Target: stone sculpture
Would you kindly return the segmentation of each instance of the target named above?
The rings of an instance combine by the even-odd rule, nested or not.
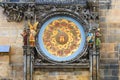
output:
[[[26,29],[24,29],[24,30],[21,34],[23,38],[24,47],[26,44],[27,46],[27,37],[28,35]]]

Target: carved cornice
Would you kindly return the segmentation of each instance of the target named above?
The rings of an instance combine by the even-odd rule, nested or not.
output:
[[[70,4],[66,5],[62,4],[64,5],[60,4],[62,5],[50,4],[38,4],[35,2],[3,2],[2,1],[1,6],[4,10],[3,13],[7,16],[7,20],[10,21],[20,22],[21,21],[24,19],[25,15],[24,15],[26,11],[28,11],[29,8],[31,12],[35,12],[36,16],[38,14],[41,14],[47,12],[51,10],[58,9],[62,9],[60,8],[72,10],[74,13],[78,13],[80,15],[84,15],[82,16],[86,19],[90,19],[89,18],[94,16],[95,12],[94,14],[90,12],[94,11],[93,10],[93,7],[97,7],[96,8],[96,10],[98,6],[93,6],[93,3],[93,2],[87,1],[85,2],[87,2],[86,5],[83,6],[82,4]],[[94,3],[94,4],[98,4],[96,3]],[[37,12],[40,11],[39,13]]]

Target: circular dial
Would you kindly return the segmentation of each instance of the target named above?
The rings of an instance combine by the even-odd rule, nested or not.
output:
[[[47,20],[42,26],[38,35],[38,42],[40,46],[39,46],[41,51],[43,52],[43,55],[52,60],[57,61],[68,61],[73,59],[79,55],[80,54],[81,54],[83,47],[84,49],[85,39],[85,35],[83,27],[82,27],[78,21],[70,17],[62,16],[55,16],[57,17],[53,17]]]
[[[53,55],[59,57],[66,57],[72,55],[79,47],[81,40],[81,36],[80,31],[75,23],[69,20],[62,18],[60,19],[54,20],[46,26],[46,27],[42,36],[44,45],[48,52]]]

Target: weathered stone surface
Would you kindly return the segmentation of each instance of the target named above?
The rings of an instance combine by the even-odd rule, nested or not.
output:
[[[8,65],[4,64],[1,64],[0,67],[0,79],[9,77],[9,65],[7,64]]]
[[[112,76],[116,77],[119,76],[119,70],[117,69],[102,69],[100,70],[101,74],[99,75],[106,76]]]
[[[99,80],[119,80],[119,77],[113,77],[110,76],[102,78]]]
[[[113,64],[109,63],[103,64],[101,62],[100,67],[102,69],[106,68],[104,69],[115,69],[113,68],[118,69],[119,69],[119,65],[117,60],[117,65],[116,62]]]
[[[120,1],[118,0],[112,0],[112,5],[111,3],[112,8],[108,10],[106,8],[106,13],[104,8],[104,11],[103,9],[99,10],[102,11],[100,15],[103,16],[104,16],[105,20],[106,21],[99,24],[104,26],[105,25],[106,25],[103,32],[103,36],[101,36],[105,39],[103,40],[104,44],[103,42],[101,46],[100,61],[100,80],[120,80],[119,77],[119,52],[118,45],[120,41],[119,35],[120,29],[120,13],[119,15],[120,11],[119,6],[120,5]]]
[[[102,43],[101,46],[101,52],[114,52],[114,49],[115,43]]]
[[[50,70],[46,71],[47,70],[36,70],[34,74],[34,80],[47,80],[45,79],[54,80],[89,80],[89,78],[90,74],[88,70],[84,70],[78,69],[80,70],[76,69],[78,70],[73,70],[67,69],[65,70],[61,69],[60,71],[56,69],[55,71],[53,70],[54,71]]]
[[[6,17],[2,12],[3,9],[0,6],[0,45],[10,45],[11,47],[10,53],[8,54],[10,54],[10,58],[7,56],[0,56],[0,80],[7,80],[11,79],[14,80],[24,80],[22,79],[23,77],[23,66],[19,65],[18,64],[23,64],[23,56],[22,45],[21,47],[22,43],[22,36],[21,38],[20,34],[23,29],[23,25],[24,25],[23,23],[7,22]],[[17,66],[15,65],[13,66],[12,64],[14,64],[17,63]],[[14,70],[13,68],[14,67]],[[17,69],[18,68],[20,69]]]
[[[100,63],[105,64],[118,64],[119,61],[117,57],[117,59],[109,58],[105,59],[107,58],[102,58],[101,60],[100,58]]]

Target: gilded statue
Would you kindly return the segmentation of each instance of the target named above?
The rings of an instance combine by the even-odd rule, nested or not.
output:
[[[37,33],[37,30],[38,22],[35,22],[33,26],[29,21],[28,24],[30,28],[30,29],[29,42],[31,47],[34,47],[35,45],[35,37]]]

